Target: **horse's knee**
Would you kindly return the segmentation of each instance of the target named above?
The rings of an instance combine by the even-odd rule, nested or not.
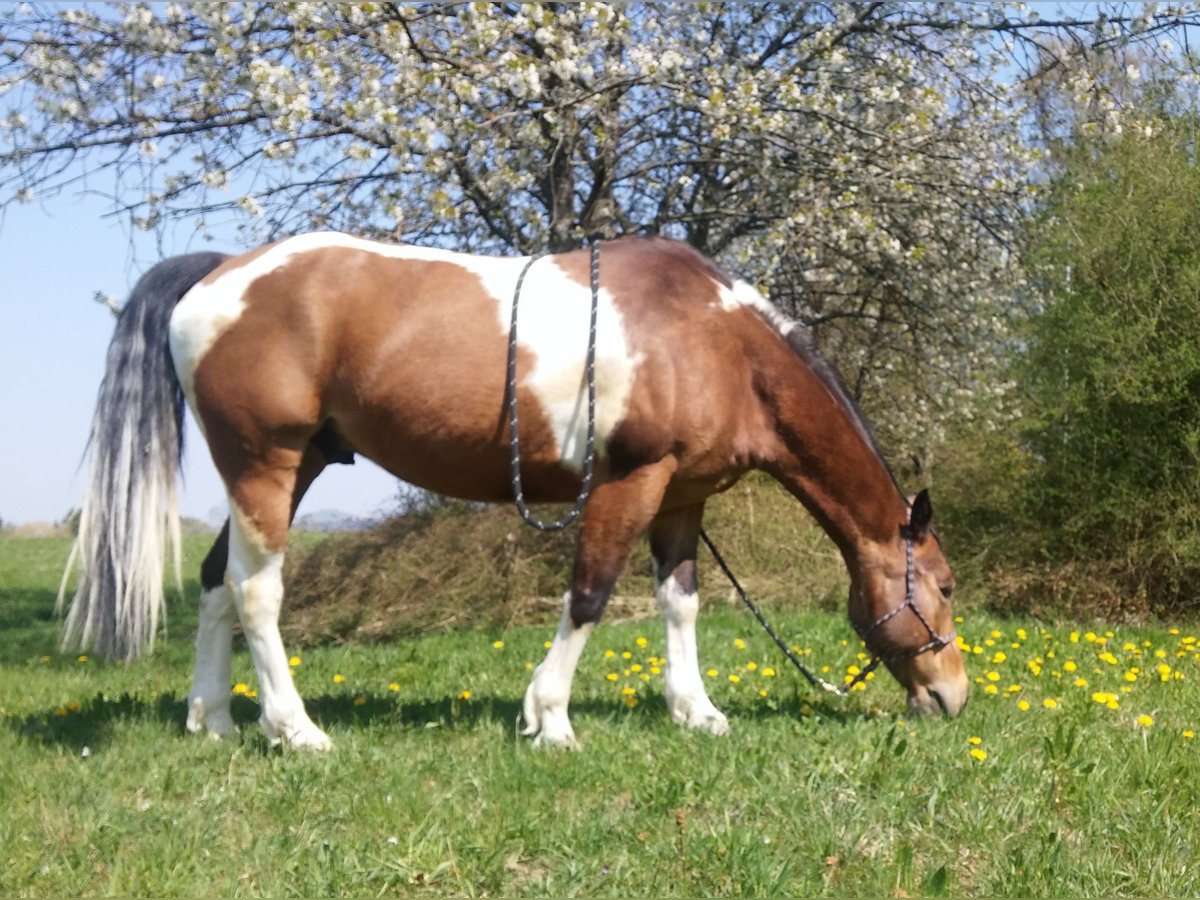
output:
[[[611,592],[585,588],[576,588],[571,591],[570,606],[570,616],[573,627],[578,628],[588,624],[595,624],[601,619]]]

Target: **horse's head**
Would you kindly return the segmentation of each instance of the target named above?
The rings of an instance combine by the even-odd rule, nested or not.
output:
[[[878,656],[908,692],[908,707],[916,712],[958,715],[968,700],[969,685],[962,653],[957,643],[950,598],[955,578],[944,556],[938,536],[931,528],[932,510],[928,495],[924,490],[912,500],[908,523],[901,526],[893,550],[865,563],[852,578],[849,616],[871,655]]]

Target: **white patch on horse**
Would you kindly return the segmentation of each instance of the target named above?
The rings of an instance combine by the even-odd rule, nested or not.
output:
[[[785,337],[799,324],[786,316],[754,287],[743,280],[739,279],[734,281],[731,289],[718,284],[719,303],[722,309],[730,311],[748,307],[756,311]]]
[[[695,628],[699,610],[699,598],[697,592],[685,590],[672,575],[656,585],[656,599],[664,619],[666,640],[667,662],[664,692],[671,717],[678,723],[715,734],[726,734],[730,729],[726,718],[713,704],[705,691],[700,673]]]
[[[536,362],[525,383],[537,397],[552,427],[563,464],[581,471],[585,454],[588,415],[585,365],[592,298],[590,288],[572,280],[554,260],[548,259],[535,262],[526,275],[519,301],[518,335],[520,346],[533,354]],[[630,352],[622,318],[607,290],[600,289],[598,297],[595,361],[596,411],[595,431],[598,452],[603,452],[606,442],[626,414],[635,376],[641,359]],[[514,279],[512,285],[502,283],[488,284],[489,290],[498,300],[500,323],[507,335],[511,322]],[[603,271],[603,249],[599,263]]]
[[[593,628],[593,623],[587,623],[577,628],[570,621],[570,591],[564,598],[563,610],[558,629],[545,658],[536,668],[524,697],[523,712],[525,724],[522,734],[536,734],[534,746],[554,746],[575,749],[579,747],[569,720],[568,707],[574,675],[581,655]]]
[[[328,751],[333,746],[327,735],[310,720],[294,684],[278,626],[283,594],[282,569],[284,553],[267,551],[265,542],[251,520],[230,498],[230,519],[229,558],[225,583],[231,591],[258,677],[261,708],[260,720],[271,743],[283,741],[292,747]]]

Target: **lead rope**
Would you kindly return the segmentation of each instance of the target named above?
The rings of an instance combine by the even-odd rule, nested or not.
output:
[[[760,624],[784,654],[811,685],[838,696],[846,696],[855,685],[866,678],[879,664],[880,658],[876,657],[844,687],[839,687],[817,676],[806,667],[787,643],[782,639],[765,618],[758,606],[741,585],[705,531],[701,528],[700,537],[711,553],[716,562],[744,603]]]
[[[552,522],[546,522],[533,515],[524,499],[521,476],[517,390],[517,346],[518,304],[524,280],[532,265],[547,254],[532,255],[521,271],[514,290],[508,348],[506,377],[508,397],[510,460],[511,479],[515,505],[519,514],[526,523],[542,531],[560,531],[576,520],[585,508],[590,493],[595,464],[595,416],[596,406],[595,361],[598,308],[599,278],[599,240],[591,240],[590,245],[590,272],[591,304],[588,343],[585,366],[588,396],[586,441],[581,488],[573,507],[561,518]]]

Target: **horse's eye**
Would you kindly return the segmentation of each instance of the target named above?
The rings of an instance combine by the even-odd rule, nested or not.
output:
[[[940,592],[944,599],[949,600],[951,599],[953,592],[953,585],[949,586],[940,586],[939,588]]]

